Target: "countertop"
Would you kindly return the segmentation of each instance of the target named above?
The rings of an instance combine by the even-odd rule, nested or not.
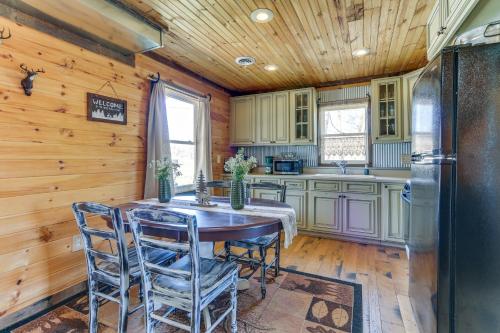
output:
[[[268,175],[260,173],[250,173],[248,177],[277,178],[297,179],[312,180],[317,179],[326,180],[349,181],[370,181],[374,182],[395,183],[404,183],[409,179],[398,177],[379,176],[373,175],[361,175],[349,174],[345,175],[339,174],[330,174],[326,173],[308,174],[307,173],[298,175],[278,175],[276,174]]]

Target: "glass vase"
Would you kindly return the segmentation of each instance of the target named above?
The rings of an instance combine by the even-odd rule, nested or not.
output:
[[[244,208],[245,198],[245,190],[244,181],[234,180],[232,182],[231,180],[231,185],[230,202],[232,209],[237,210],[243,209]]]
[[[158,188],[158,199],[160,203],[166,203],[170,202],[172,196],[171,189],[170,179],[166,178],[167,179],[159,179]]]

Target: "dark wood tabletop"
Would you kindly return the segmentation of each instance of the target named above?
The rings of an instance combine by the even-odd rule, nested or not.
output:
[[[269,234],[282,230],[281,219],[262,216],[255,216],[241,215],[237,211],[228,213],[214,212],[191,209],[187,206],[186,208],[168,208],[169,210],[192,214],[196,216],[199,231],[200,241],[216,241],[235,240],[251,238]],[[165,228],[161,223],[155,224],[149,223],[143,225],[144,232],[150,235],[161,237],[182,238],[186,236],[180,231]],[[123,218],[126,225],[128,224],[126,210],[136,208],[143,208],[166,209],[164,206],[156,206],[148,204],[140,204],[131,202],[117,206],[121,209]],[[282,207],[291,208],[288,204],[276,201],[263,199],[251,199],[251,205],[266,207]],[[215,203],[220,202],[229,202],[228,198],[216,197],[212,197],[211,201]],[[179,197],[173,199],[186,199],[186,197]]]

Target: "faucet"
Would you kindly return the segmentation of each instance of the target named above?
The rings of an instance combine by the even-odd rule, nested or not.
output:
[[[346,173],[347,165],[347,161],[343,160],[335,162],[337,166],[341,169],[341,173],[345,175]]]

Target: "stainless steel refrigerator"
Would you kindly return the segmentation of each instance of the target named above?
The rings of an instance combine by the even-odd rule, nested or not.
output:
[[[446,332],[500,332],[500,43],[478,45],[464,45],[448,47],[425,68],[416,83],[413,92],[412,113],[412,143],[410,231],[407,244],[409,256],[409,294],[413,310],[421,333]]]

